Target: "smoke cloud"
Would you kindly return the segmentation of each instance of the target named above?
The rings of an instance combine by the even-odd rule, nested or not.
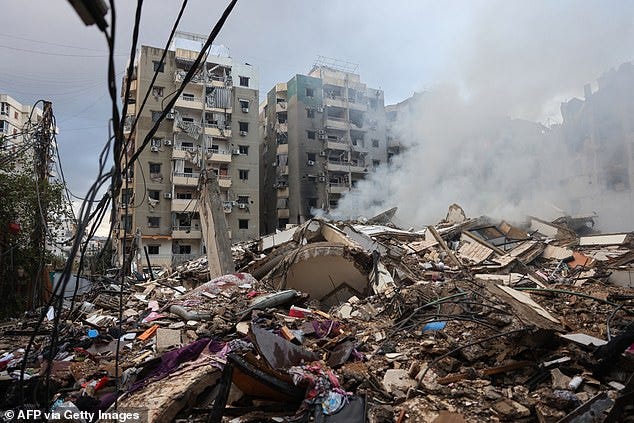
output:
[[[470,216],[483,214],[518,221],[530,214],[550,219],[565,213],[600,213],[600,228],[605,231],[632,230],[634,226],[632,190],[615,192],[604,187],[588,187],[579,181],[580,170],[564,140],[561,122],[560,103],[582,93],[584,84],[592,81],[612,67],[629,60],[634,42],[634,32],[630,16],[624,16],[606,3],[575,2],[551,4],[547,15],[538,3],[485,2],[469,20],[469,36],[456,52],[457,60],[447,65],[446,78],[410,101],[410,113],[399,116],[394,135],[407,149],[388,166],[384,165],[343,198],[333,216],[337,218],[356,218],[362,209],[366,218],[396,205],[399,209],[394,221],[404,226],[419,226],[436,222],[444,216],[449,204],[458,202]]]

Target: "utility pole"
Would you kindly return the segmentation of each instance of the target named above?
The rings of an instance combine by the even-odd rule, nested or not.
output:
[[[34,250],[38,255],[34,262],[37,264],[32,275],[32,285],[29,291],[30,307],[36,307],[40,305],[43,299],[43,288],[48,277],[44,278],[47,224],[48,200],[48,182],[50,158],[50,151],[52,136],[53,116],[52,103],[44,100],[43,105],[43,113],[39,128],[35,135],[36,139],[34,150],[34,164],[36,183],[36,194],[37,204],[35,212],[35,217],[33,239]]]

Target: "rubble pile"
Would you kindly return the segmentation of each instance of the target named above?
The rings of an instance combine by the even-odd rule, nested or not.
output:
[[[14,320],[1,327],[0,385],[4,410],[19,404],[35,404],[48,410],[67,409],[86,411],[143,409],[150,421],[168,421],[465,422],[469,421],[614,422],[634,421],[634,234],[595,234],[589,217],[568,218],[550,222],[531,217],[522,226],[484,218],[468,218],[459,206],[452,205],[445,220],[420,231],[403,230],[387,223],[393,212],[367,221],[328,222],[316,218],[300,226],[233,248],[238,272],[209,280],[205,257],[185,264],[151,281],[126,280],[120,309],[118,282],[108,281],[82,298],[62,317],[58,329],[49,321],[37,329],[33,319]],[[24,390],[18,390],[21,364],[25,364]],[[27,358],[24,353],[30,335],[36,339]],[[59,332],[57,345],[50,344],[52,330]]]

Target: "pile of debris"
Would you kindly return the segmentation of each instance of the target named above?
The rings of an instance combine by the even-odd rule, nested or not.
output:
[[[103,410],[142,410],[150,421],[196,421],[439,422],[496,421],[582,422],[627,421],[634,416],[634,234],[594,234],[587,218],[549,222],[532,217],[524,225],[467,217],[459,206],[453,205],[444,221],[420,231],[403,230],[387,224],[390,213],[365,222],[329,222],[318,219],[233,249],[238,272],[209,280],[205,257],[185,264],[160,279],[142,282],[127,280],[120,309],[120,285],[109,281],[77,302],[56,329],[50,322],[33,333],[33,320],[15,320],[2,327],[0,389],[4,410],[21,403],[45,404],[48,410],[84,410],[86,422]],[[28,335],[33,335],[36,343],[25,358]],[[59,331],[59,345],[50,345],[51,330]],[[23,389],[18,389],[21,365],[26,369]]]

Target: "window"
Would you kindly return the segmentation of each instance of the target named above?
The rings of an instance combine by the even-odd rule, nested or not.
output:
[[[239,122],[239,131],[242,132],[248,132],[249,128],[249,126],[248,122]]]
[[[154,72],[164,73],[164,64],[160,61],[153,61],[153,66]]]
[[[306,92],[306,97],[314,97],[314,89],[312,88],[306,88],[305,94]]]
[[[159,228],[160,226],[160,217],[152,216],[148,216],[147,221],[147,227],[150,228]]]
[[[311,130],[307,131],[307,138],[310,139],[314,139],[312,140],[316,139],[316,132],[314,131],[309,131]]]
[[[14,111],[14,119],[16,119],[16,121],[19,117],[19,113],[16,111]]]
[[[124,204],[128,204],[130,203],[132,198],[133,198],[133,189],[129,188],[130,189],[123,189],[121,195],[121,203]]]
[[[249,77],[239,76],[239,85],[243,87],[248,87],[249,85]]]
[[[249,170],[241,169],[239,171],[239,179],[242,180],[248,180],[249,172]]]
[[[179,245],[178,248],[178,254],[191,254],[191,245]]]
[[[307,160],[314,163],[316,160],[316,154],[314,153],[307,153]]]
[[[160,246],[158,245],[148,245],[147,247],[149,256],[150,255],[158,255],[160,250]]]
[[[161,111],[151,111],[152,116],[152,120],[153,122],[157,122],[159,119],[162,113]]]
[[[237,199],[237,203],[244,204],[249,204],[249,196],[239,195]]]
[[[182,117],[182,121],[187,122],[194,122],[194,118],[190,117]]]
[[[161,173],[161,163],[149,163],[149,170],[150,174],[157,174]]]
[[[149,190],[148,193],[148,197],[151,199],[155,200],[159,200],[160,198],[160,191],[156,190]]]
[[[122,230],[130,232],[132,228],[132,216],[128,215],[122,215],[121,218],[121,228]]]
[[[156,86],[152,88],[152,95],[155,97],[163,97],[164,95],[164,87],[158,87]]]
[[[307,204],[309,209],[316,208],[317,206],[317,198],[308,198]]]
[[[249,227],[249,220],[247,219],[239,219],[238,221],[238,225],[239,229],[248,229]]]
[[[4,115],[9,116],[10,106],[8,103],[4,102],[0,103],[0,115]]]
[[[372,160],[373,167],[375,167],[375,168],[379,166],[380,165],[380,161],[378,160]]]
[[[377,139],[372,139],[372,147],[374,148],[378,148],[379,146],[379,140]]]
[[[241,155],[248,155],[249,147],[249,146],[244,145],[240,145],[239,147],[239,151]]]
[[[193,168],[191,167],[184,167],[184,169],[183,171],[186,176],[190,176],[190,178],[193,174]]]
[[[315,118],[315,110],[313,109],[308,108],[306,109],[307,113],[307,118]]]
[[[161,145],[161,139],[159,138],[152,138],[151,143],[151,147],[160,147]]]
[[[179,199],[192,199],[192,192],[177,192],[176,194],[176,198]]]
[[[193,94],[187,93],[183,93],[182,96],[183,100],[188,101],[193,101],[195,100],[195,96]]]
[[[247,100],[239,100],[240,106],[243,111],[248,111],[249,103],[249,101]],[[245,110],[246,109],[248,110]]]
[[[3,133],[8,132],[8,122],[4,121],[0,121],[0,133]]]
[[[219,145],[215,144],[210,147],[210,151],[214,153],[218,153],[219,151]]]
[[[369,98],[370,108],[375,109],[377,109],[378,105],[378,103],[377,99]]]

